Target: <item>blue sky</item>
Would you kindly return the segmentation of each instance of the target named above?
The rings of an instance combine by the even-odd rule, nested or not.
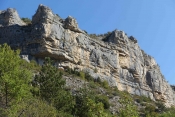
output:
[[[59,14],[62,18],[66,18],[69,14],[70,15],[76,18],[81,29],[85,30],[89,33],[93,33],[100,34],[117,29],[122,30],[128,34],[128,36],[133,35],[137,39],[140,46],[144,51],[155,58],[160,67],[162,72],[166,79],[170,84],[175,84],[175,40],[175,0],[0,0],[0,10],[4,10],[9,7],[16,8],[21,18],[22,17],[27,17],[32,18],[32,16],[36,11],[39,4],[43,4],[51,8],[55,14]]]

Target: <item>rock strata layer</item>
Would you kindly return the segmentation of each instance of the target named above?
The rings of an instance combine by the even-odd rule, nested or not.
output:
[[[111,86],[117,86],[119,90],[125,90],[132,94],[140,95],[144,95],[151,98],[153,100],[160,100],[164,101],[167,106],[175,105],[175,96],[174,92],[161,73],[159,67],[154,58],[148,55],[142,50],[140,48],[137,41],[134,37],[128,37],[123,31],[115,30],[109,35],[105,42],[95,39],[90,38],[85,32],[79,29],[77,21],[72,17],[70,16],[64,20],[57,15],[53,13],[51,9],[43,5],[39,5],[38,9],[32,18],[32,25],[26,25],[20,18],[16,10],[11,8],[4,11],[0,11],[0,44],[6,43],[10,45],[13,49],[20,49],[22,58],[28,61],[33,60],[37,61],[41,65],[44,57],[48,56],[57,61],[55,64],[60,68],[64,69],[69,67],[73,69],[82,70],[89,72],[94,78],[100,78],[104,80],[108,81]]]

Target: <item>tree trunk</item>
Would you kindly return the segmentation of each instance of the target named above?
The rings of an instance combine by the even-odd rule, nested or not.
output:
[[[5,107],[7,107],[8,103],[8,88],[6,82],[5,84]]]

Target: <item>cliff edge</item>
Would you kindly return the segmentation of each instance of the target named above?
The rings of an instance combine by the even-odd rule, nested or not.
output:
[[[0,44],[6,43],[10,45],[14,49],[20,49],[22,58],[28,60],[26,61],[35,60],[41,65],[44,57],[48,56],[57,61],[55,64],[60,68],[64,69],[69,67],[73,69],[82,70],[89,72],[94,78],[100,78],[107,81],[112,86],[117,86],[119,90],[125,90],[132,94],[140,95],[144,95],[151,98],[153,100],[162,100],[168,108],[169,107],[175,104],[175,94],[171,87],[167,82],[164,77],[161,73],[160,69],[154,58],[147,54],[142,50],[140,48],[137,41],[134,37],[128,37],[123,31],[115,30],[103,41],[94,39],[89,37],[85,32],[79,29],[77,21],[73,17],[69,16],[65,19],[60,18],[59,16],[53,13],[51,9],[43,5],[39,5],[38,9],[32,18],[32,25],[26,25],[20,18],[16,10],[11,8],[0,12]]]

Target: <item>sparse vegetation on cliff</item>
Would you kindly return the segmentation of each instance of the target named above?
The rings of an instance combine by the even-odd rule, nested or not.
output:
[[[28,25],[30,25],[32,23],[31,19],[27,18],[22,18],[20,19]]]
[[[5,117],[14,117],[16,116],[21,117],[30,116],[39,117],[43,116],[50,117],[112,117],[116,116],[119,117],[140,117],[138,116],[147,117],[175,117],[175,108],[165,108],[162,102],[159,101],[155,102],[144,96],[140,96],[132,95],[124,91],[120,91],[115,87],[110,87],[106,81],[101,81],[100,78],[95,79],[86,72],[69,69],[66,71],[61,71],[53,66],[53,62],[50,58],[46,58],[43,66],[39,66],[33,61],[29,63],[19,58],[19,50],[15,51],[11,50],[8,45],[5,44],[0,46],[0,111],[0,116]],[[78,89],[73,93],[71,88],[66,87],[65,82],[63,78],[64,75],[75,78],[81,79],[87,83],[83,87]],[[111,109],[117,105],[121,105],[116,109],[117,113],[111,113]],[[116,97],[120,99],[115,101],[115,103],[111,103],[111,100],[115,99]]]

